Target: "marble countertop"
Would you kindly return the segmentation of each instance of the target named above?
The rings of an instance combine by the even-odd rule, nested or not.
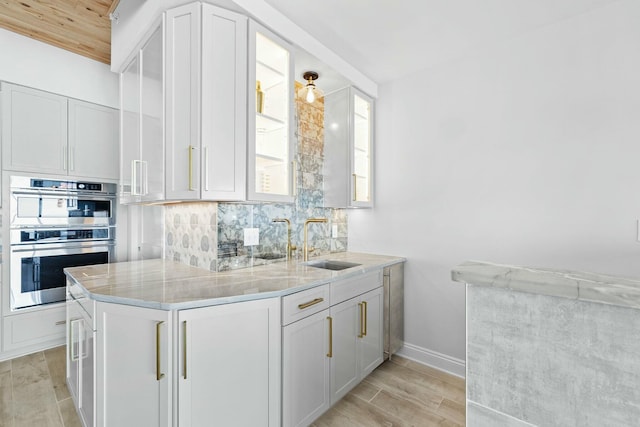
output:
[[[552,296],[640,309],[640,279],[633,279],[593,273],[503,265],[484,262],[468,261],[459,265],[452,270],[452,277],[454,281],[480,286],[498,287],[516,291]]]
[[[81,267],[66,268],[65,273],[72,284],[79,285],[82,292],[93,300],[167,310],[194,308],[264,298],[283,296],[336,280],[355,276],[404,261],[405,258],[349,252],[343,252],[315,258],[311,261],[327,259],[357,263],[362,265],[339,271],[334,271],[312,267],[298,261],[281,262],[222,272],[213,272],[172,261],[160,259],[115,263]]]

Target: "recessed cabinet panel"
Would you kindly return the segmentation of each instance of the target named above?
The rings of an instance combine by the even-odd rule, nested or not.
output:
[[[281,376],[280,365],[281,333],[279,325],[280,313],[280,300],[273,298],[179,311],[178,316],[178,407],[179,425],[184,427],[217,425],[224,426],[254,426],[281,427],[280,416],[281,395],[280,380]]]
[[[252,61],[249,74],[249,200],[293,202],[294,177],[292,125],[293,107],[292,53],[288,45],[272,33],[252,22],[250,28],[249,50]]]
[[[99,178],[117,180],[119,173],[119,155],[118,146],[119,112],[115,109],[73,99],[69,99],[68,104],[69,125],[68,129],[69,135],[69,158],[68,169],[69,175],[91,178]]]
[[[6,170],[59,174],[66,174],[68,166],[67,129],[67,98],[38,90],[3,83],[2,88],[4,101],[2,110],[3,142],[3,166]]]
[[[97,320],[96,365],[96,427],[129,426],[156,426],[161,427],[170,425],[172,404],[170,403],[172,378],[171,347],[171,312],[116,304],[98,303],[96,309]]]

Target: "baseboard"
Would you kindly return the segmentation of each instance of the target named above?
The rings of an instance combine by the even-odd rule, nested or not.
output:
[[[407,343],[405,342],[403,347],[396,353],[401,356],[451,374],[461,378],[465,378],[466,369],[465,368],[466,365],[464,360],[459,359],[434,351]]]

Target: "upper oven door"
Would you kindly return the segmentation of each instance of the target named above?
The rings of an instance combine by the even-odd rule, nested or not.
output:
[[[36,192],[15,190],[11,192],[10,207],[10,215],[11,227],[20,226],[60,226],[79,225],[102,226],[115,225],[115,198],[102,196],[63,192]]]

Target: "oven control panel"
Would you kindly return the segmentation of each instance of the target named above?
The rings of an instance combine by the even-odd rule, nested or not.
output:
[[[45,243],[49,241],[54,242],[73,240],[96,240],[111,239],[109,227],[104,228],[80,229],[48,229],[20,230],[20,243]]]

